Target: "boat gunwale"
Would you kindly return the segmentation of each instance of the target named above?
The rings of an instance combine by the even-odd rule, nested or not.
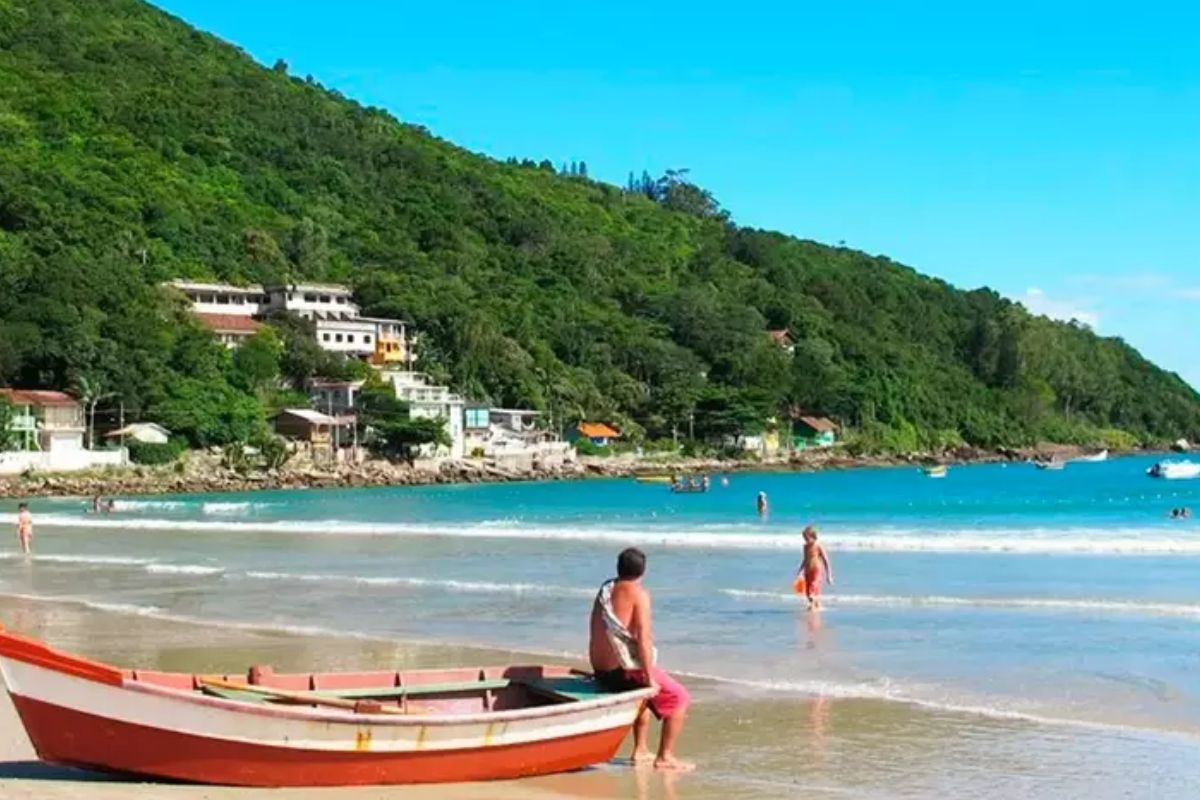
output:
[[[298,720],[401,727],[419,725],[445,726],[518,721],[556,717],[649,700],[656,692],[650,687],[625,691],[585,700],[573,699],[549,705],[467,714],[396,715],[349,712],[315,708],[262,705],[204,695],[196,691],[155,685],[135,679],[110,664],[95,661],[57,649],[43,641],[15,634],[0,627],[0,659],[7,659],[37,670],[116,689],[144,693],[164,699],[190,703],[233,712]],[[497,668],[528,668],[545,670],[549,665],[521,665],[509,664]],[[5,687],[10,695],[26,696],[11,687],[5,678]]]
[[[204,695],[192,690],[175,689],[127,679],[118,688],[174,700],[241,713],[299,720],[394,727],[470,725],[557,717],[649,700],[655,695],[655,690],[649,687],[616,693],[589,700],[570,700],[566,702],[542,706],[467,714],[411,714],[405,715],[360,713],[349,711],[338,711],[300,706],[276,706],[259,704]]]

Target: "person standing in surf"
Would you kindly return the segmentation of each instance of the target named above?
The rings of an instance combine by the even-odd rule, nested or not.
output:
[[[27,554],[31,552],[33,533],[33,526],[32,517],[27,503],[20,503],[18,507],[17,522],[17,532],[20,548],[22,553]]]
[[[824,549],[817,541],[818,535],[815,528],[810,525],[803,530],[804,554],[795,579],[795,587],[798,593],[803,590],[810,610],[819,610],[822,580],[832,586],[833,582],[832,571],[828,557]]]
[[[597,595],[591,612],[589,654],[593,671],[600,687],[608,691],[622,691],[637,687],[654,687],[659,691],[638,716],[633,728],[634,742],[632,760],[635,765],[650,761],[652,755],[646,745],[650,722],[647,709],[662,722],[659,749],[652,763],[659,770],[691,771],[694,765],[675,758],[675,745],[682,730],[690,703],[689,691],[661,668],[657,667],[651,620],[651,597],[642,582],[646,566],[646,555],[637,548],[628,548],[620,553],[617,562],[617,577],[604,582]]]

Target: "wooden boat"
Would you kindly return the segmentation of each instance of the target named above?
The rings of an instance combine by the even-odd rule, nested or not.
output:
[[[590,677],[562,667],[537,666],[413,671],[277,674],[268,667],[252,667],[247,676],[205,675],[121,669],[68,654],[0,629],[0,671],[19,716],[40,758],[47,762],[142,777],[210,784],[268,787],[394,784],[507,779],[573,770],[612,759],[652,689],[604,693]]]

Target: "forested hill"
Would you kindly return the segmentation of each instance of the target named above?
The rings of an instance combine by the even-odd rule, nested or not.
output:
[[[471,397],[545,409],[561,420],[598,416],[660,438],[692,418],[699,436],[753,429],[788,408],[827,414],[895,447],[964,440],[985,445],[1098,440],[1101,429],[1120,429],[1147,441],[1200,435],[1200,395],[1120,341],[1031,315],[988,290],[964,292],[884,258],[733,225],[708,195],[679,175],[625,189],[559,173],[546,164],[500,162],[473,154],[277,66],[266,69],[235,48],[137,0],[0,0],[0,384],[105,387],[144,416],[162,412],[196,439],[214,441],[223,435],[213,416],[255,413],[258,396],[156,285],[177,277],[263,282],[303,278],[350,282],[368,312],[413,319],[424,334],[424,366]],[[766,332],[786,328],[796,340],[792,356]]]

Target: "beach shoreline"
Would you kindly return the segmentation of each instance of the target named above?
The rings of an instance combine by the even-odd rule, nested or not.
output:
[[[988,450],[966,447],[943,453],[917,453],[901,455],[851,455],[839,447],[806,451],[760,460],[728,460],[711,458],[661,459],[623,455],[607,457],[583,457],[559,466],[510,469],[479,461],[460,460],[410,465],[377,460],[331,468],[318,465],[288,466],[278,470],[247,472],[226,468],[215,453],[195,453],[177,464],[151,467],[139,465],[78,473],[42,473],[0,477],[0,499],[39,497],[147,496],[167,494],[202,494],[267,490],[353,488],[629,478],[675,474],[711,474],[757,472],[803,472],[907,466],[960,465],[1026,461],[1041,458],[1072,459],[1084,454],[1085,447],[1046,444],[1033,448]],[[1113,456],[1158,454],[1158,450],[1138,450]]]
[[[1043,799],[1077,795],[1113,800],[1154,778],[1167,781],[1173,790],[1160,796],[1194,796],[1194,744],[1191,738],[1072,727],[1064,738],[1063,729],[1018,719],[996,719],[881,700],[756,691],[743,686],[693,678],[687,680],[696,702],[681,744],[683,753],[701,766],[696,773],[680,776],[628,765],[628,739],[614,761],[576,772],[513,781],[415,786],[259,789],[149,782],[60,767],[38,761],[5,691],[0,698],[0,798],[70,800],[83,791],[96,800],[146,799],[282,800],[396,798],[407,800],[721,800],[760,800],[803,795],[817,800],[861,796],[913,799],[936,796],[966,796],[1004,777],[1016,795]],[[417,668],[547,662],[547,657],[483,646],[426,643],[248,625],[243,627],[144,616],[93,607],[81,602],[0,594],[0,621],[10,630],[44,640],[54,647],[118,666],[189,672],[238,673],[252,664],[270,664],[282,672],[338,669]],[[578,659],[558,658],[555,663],[574,663]]]

